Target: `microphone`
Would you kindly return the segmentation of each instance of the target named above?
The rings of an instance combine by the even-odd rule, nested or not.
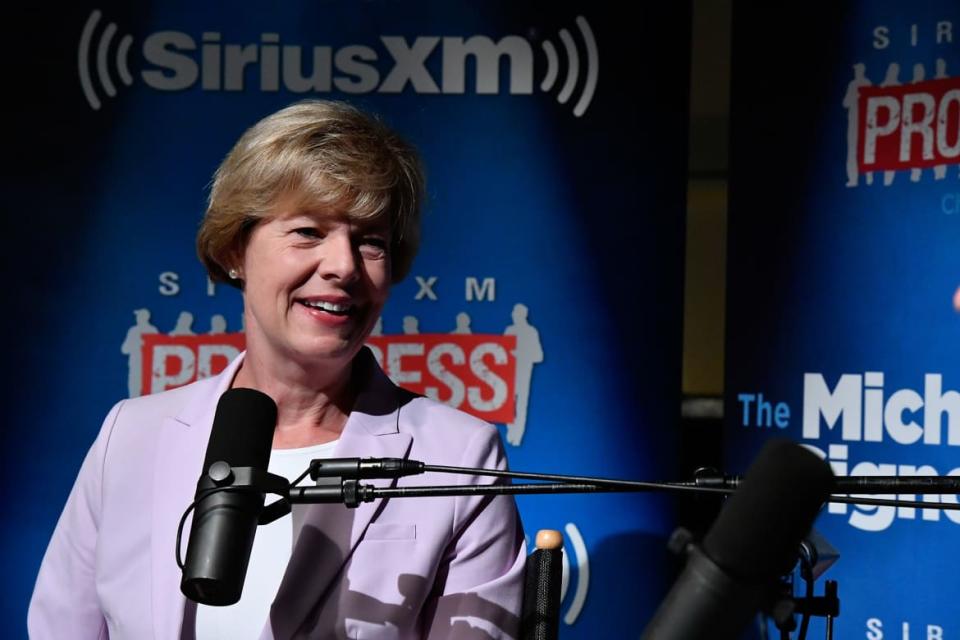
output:
[[[702,550],[692,546],[686,566],[643,633],[642,640],[701,640],[737,637],[763,602],[766,595],[779,576],[788,573],[797,561],[801,541],[810,530],[818,512],[833,487],[833,475],[828,464],[806,449],[789,441],[774,440],[767,443],[747,473],[742,486],[727,502],[705,538]]]
[[[391,479],[424,473],[427,465],[420,461],[397,458],[331,458],[312,460],[309,471],[312,479],[316,480],[320,478],[364,479]]]
[[[236,603],[240,598],[260,513],[263,509],[264,493],[249,489],[211,491],[219,486],[215,479],[225,463],[231,467],[250,467],[267,472],[277,417],[277,406],[268,395],[252,389],[236,388],[226,391],[221,397],[217,407],[204,462],[195,497],[196,504],[181,581],[181,592],[190,599],[201,604],[224,606]],[[220,463],[211,475],[210,468]]]

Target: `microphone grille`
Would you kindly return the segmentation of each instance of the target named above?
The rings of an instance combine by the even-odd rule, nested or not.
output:
[[[829,465],[807,449],[789,440],[769,440],[749,469],[739,490],[727,501],[713,526],[704,539],[703,548],[707,556],[732,575],[754,582],[773,579],[790,571],[796,562],[800,543],[811,527],[821,507],[830,494],[833,484],[833,475]]]
[[[275,402],[267,395],[257,390],[245,388],[235,388],[227,391],[221,396],[217,407],[204,462],[204,472],[215,462],[224,461],[235,467],[254,467],[267,470],[277,418],[277,408]]]

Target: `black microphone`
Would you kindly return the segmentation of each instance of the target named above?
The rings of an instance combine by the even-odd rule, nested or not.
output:
[[[829,465],[808,450],[789,441],[774,440],[767,443],[745,477],[742,486],[727,502],[705,538],[702,550],[692,547],[686,566],[643,633],[642,640],[701,640],[737,637],[761,605],[778,578],[792,570],[799,556],[799,546],[833,487],[833,476]]]
[[[330,458],[312,460],[309,471],[312,479],[316,480],[320,478],[364,479],[390,479],[425,473],[426,464],[420,461],[397,458]]]
[[[240,598],[260,513],[263,508],[265,494],[249,488],[210,491],[220,486],[209,474],[211,466],[222,461],[233,467],[251,467],[267,472],[277,417],[277,406],[269,396],[253,389],[235,388],[224,393],[218,403],[201,475],[197,484],[196,503],[181,582],[181,592],[190,599],[201,604],[224,606],[236,603]]]

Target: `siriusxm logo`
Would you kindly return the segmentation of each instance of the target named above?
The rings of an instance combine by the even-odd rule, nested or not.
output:
[[[278,33],[263,32],[258,43],[224,43],[221,32],[203,32],[199,39],[180,31],[157,31],[144,38],[140,49],[145,66],[139,77],[150,88],[161,91],[181,91],[199,85],[203,91],[241,91],[251,85],[268,92],[284,90],[301,94],[337,91],[349,94],[400,93],[408,86],[418,94],[465,94],[467,90],[467,66],[471,60],[476,71],[472,92],[485,95],[500,94],[501,70],[506,69],[508,94],[529,95],[535,91],[535,46],[524,37],[509,35],[496,41],[480,34],[469,37],[420,36],[410,40],[400,36],[381,36],[377,47],[357,43],[337,48],[283,43]],[[576,118],[585,114],[598,84],[599,61],[596,42],[587,20],[581,16],[575,20],[580,36],[579,43],[567,29],[561,29],[558,34],[563,56],[548,38],[540,42],[544,67],[537,89],[544,94],[556,90],[556,100],[565,106],[580,88],[572,109]],[[131,86],[135,80],[129,66],[134,37],[127,33],[114,42],[118,29],[116,23],[110,23],[97,35],[102,13],[94,9],[81,32],[78,53],[79,78],[86,100],[95,111],[102,106],[101,95],[112,98],[117,95],[116,77],[122,85]],[[425,66],[430,56],[440,56],[440,73],[438,78]]]

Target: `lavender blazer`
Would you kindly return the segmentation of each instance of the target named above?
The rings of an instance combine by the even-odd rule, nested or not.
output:
[[[463,639],[514,638],[517,631],[526,550],[513,498],[445,497],[378,500],[351,510],[341,505],[296,505],[293,514],[295,547],[263,630],[251,630],[251,638]],[[44,557],[30,605],[28,627],[31,638],[118,638],[170,640],[193,637],[195,608],[179,591],[180,573],[174,558],[177,523],[194,494],[219,396],[229,387],[242,359],[242,354],[220,375],[172,391],[124,401],[114,406],[86,457]],[[338,457],[407,457],[429,463],[504,469],[506,465],[497,429],[458,411],[393,386],[364,348],[356,360],[361,389],[333,456]],[[426,474],[399,480],[401,486],[485,482],[468,476]]]

